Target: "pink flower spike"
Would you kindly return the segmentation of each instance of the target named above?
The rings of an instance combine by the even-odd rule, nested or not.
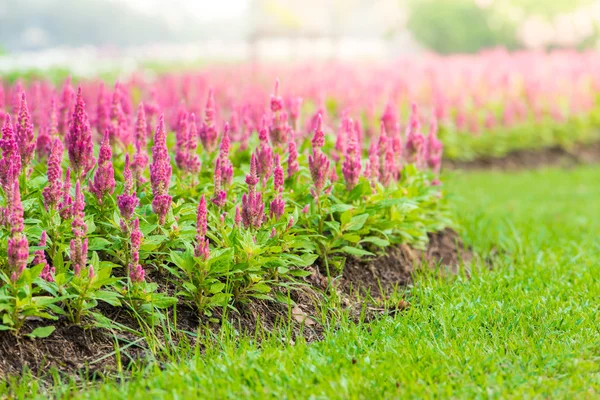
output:
[[[280,158],[279,154],[275,154],[275,159],[274,180],[274,188],[276,192],[281,193],[283,192],[284,186],[284,172],[280,162]]]
[[[147,125],[146,121],[145,108],[143,103],[139,103],[137,117],[135,139],[135,152],[133,160],[132,169],[136,183],[139,185],[145,181],[143,175],[148,163],[149,158],[147,150]]]
[[[76,180],[79,181],[87,173],[94,163],[92,138],[87,113],[85,107],[85,103],[83,99],[81,87],[79,87],[75,107],[69,129],[65,138],[65,141],[71,166],[75,175]]]
[[[272,113],[276,113],[282,110],[283,108],[283,100],[279,94],[279,79],[276,79],[275,84],[274,94],[272,96],[271,94],[270,106]]]
[[[48,166],[47,170],[48,184],[43,190],[44,203],[47,209],[52,209],[57,206],[61,196],[63,183],[62,180],[62,170],[61,163],[64,149],[63,148],[62,142],[59,138],[55,138],[52,144],[51,152],[47,162]]]
[[[34,129],[27,104],[25,92],[22,92],[21,96],[21,100],[16,129],[16,140],[19,147],[20,154],[21,156],[22,168],[27,167],[30,163],[32,161],[36,145],[35,140]]]
[[[104,132],[104,137],[100,149],[98,160],[98,167],[95,173],[93,181],[89,185],[90,192],[95,194],[100,204],[102,203],[104,196],[112,194],[115,188],[114,169],[112,162],[112,149],[110,143],[110,133],[108,129]],[[130,173],[129,168],[127,168],[129,172]]]
[[[288,144],[287,177],[289,178],[293,177],[295,173],[299,171],[298,157],[298,153],[296,143],[294,137],[293,132],[292,132],[290,140]]]
[[[347,149],[346,147],[345,159],[342,166],[342,171],[346,185],[347,190],[352,190],[359,180],[361,169],[361,159],[360,150],[358,143],[357,132],[355,131],[350,134]]]
[[[76,275],[78,275],[79,271],[87,265],[87,238],[85,238],[87,231],[87,226],[84,220],[85,215],[84,211],[85,203],[83,194],[81,191],[81,184],[77,180],[76,185],[75,200],[72,207],[74,216],[72,226],[73,238],[70,243],[70,257]]]
[[[151,181],[154,198],[152,204],[154,213],[158,215],[160,224],[164,224],[166,217],[171,205],[172,198],[168,194],[172,172],[168,150],[166,142],[166,132],[164,122],[164,116],[160,115],[154,138],[153,155],[153,160],[150,166],[150,171]]]
[[[199,202],[197,213],[197,235],[202,237],[206,236],[207,232],[207,206],[204,194],[202,196]]]
[[[117,204],[120,211],[121,215],[124,219],[128,221],[132,218],[139,201],[136,194],[133,190],[133,178],[132,173],[130,167],[129,154],[126,154],[126,158],[124,170],[123,174],[124,182],[124,186],[123,193],[117,196]]]

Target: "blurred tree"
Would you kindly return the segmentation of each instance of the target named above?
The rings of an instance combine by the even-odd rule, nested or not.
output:
[[[461,52],[475,52],[482,48],[502,46],[511,49],[520,47],[516,36],[516,26],[495,13],[491,7],[482,7],[476,4],[471,0],[415,0],[411,3],[409,18],[407,24],[408,29],[412,32],[416,40],[428,48],[443,54]]]

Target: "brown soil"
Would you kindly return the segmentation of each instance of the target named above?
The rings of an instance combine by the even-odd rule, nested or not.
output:
[[[578,145],[571,149],[567,149],[558,146],[541,149],[520,150],[511,152],[502,157],[483,157],[469,161],[444,160],[444,167],[452,169],[477,170],[485,169],[500,170],[508,170],[531,169],[549,166],[555,166],[570,167],[581,164],[591,164],[600,162],[600,142],[594,142],[594,143]]]
[[[324,330],[322,318],[333,310],[323,309],[325,292],[335,289],[342,306],[347,308],[354,319],[369,319],[380,314],[402,310],[410,305],[401,297],[396,298],[391,306],[385,302],[395,289],[410,284],[412,272],[425,265],[441,267],[445,270],[455,272],[461,260],[468,261],[472,256],[469,250],[464,247],[458,235],[451,228],[429,236],[429,243],[426,250],[416,250],[404,245],[392,247],[384,255],[371,259],[348,259],[342,275],[329,283],[323,271],[316,265],[308,269],[312,272],[302,285],[289,292],[292,304],[261,300],[239,305],[224,318],[220,314],[213,315],[211,320],[205,317],[201,318],[193,308],[178,303],[176,321],[178,330],[172,330],[168,339],[163,329],[158,327],[153,330],[158,345],[166,347],[183,339],[193,345],[195,341],[194,335],[204,336],[207,330],[219,332],[223,318],[236,331],[255,336],[258,341],[272,334],[278,334],[283,328],[291,327],[290,335],[284,339],[292,342],[300,338],[309,342],[322,339]],[[16,337],[10,333],[0,331],[0,376],[17,375],[26,367],[41,375],[52,367],[64,372],[82,371],[89,377],[98,377],[116,370],[118,365],[115,348],[119,348],[121,367],[125,369],[133,362],[151,357],[146,340],[143,335],[134,333],[140,330],[139,325],[126,309],[101,305],[98,310],[102,315],[129,329],[114,330],[105,328],[75,326],[64,320],[57,321],[55,333],[44,339],[31,339],[24,336]],[[159,283],[169,291],[170,285],[163,276],[156,273],[149,275],[149,279]],[[23,334],[48,323],[46,321],[31,321],[23,329]],[[369,300],[365,311],[365,294],[370,295]],[[174,314],[169,312],[169,320],[174,321]],[[280,292],[285,297],[289,296],[287,292]]]

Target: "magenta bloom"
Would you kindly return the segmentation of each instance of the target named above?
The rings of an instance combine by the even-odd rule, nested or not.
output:
[[[442,142],[438,139],[437,134],[437,121],[433,119],[430,126],[430,131],[427,137],[426,150],[426,160],[429,167],[433,172],[437,174],[440,172],[442,159],[443,150],[443,146]]]
[[[373,184],[379,180],[380,174],[380,165],[379,144],[379,140],[373,139],[370,144],[369,149],[368,155],[369,159],[367,167],[365,173],[370,179]],[[382,121],[381,126],[381,131],[380,136],[385,135],[385,129]]]
[[[413,102],[412,107],[411,114],[405,146],[406,157],[408,162],[420,166],[425,144],[425,139],[420,132],[420,123],[419,123],[417,106]]]
[[[145,272],[143,268],[139,262],[139,252],[141,244],[143,238],[143,234],[139,228],[139,220],[137,217],[132,224],[132,228],[130,234],[131,262],[128,267],[129,271],[130,278],[132,282],[137,283],[144,281],[145,277]]]
[[[115,85],[115,89],[113,93],[110,111],[110,128],[109,133],[111,144],[118,140],[125,144],[130,143],[129,126],[126,115],[122,107],[122,94],[120,85],[117,81]]]
[[[233,166],[229,158],[230,142],[229,130],[229,126],[226,122],[224,129],[224,132],[221,141],[219,155],[220,164],[221,184],[227,186],[231,184],[233,177]]]
[[[347,190],[352,190],[358,182],[361,171],[361,158],[360,149],[357,142],[357,132],[351,132],[347,148],[346,147],[345,159],[342,165],[342,171],[346,184]]]
[[[94,179],[92,183],[90,183],[90,191],[95,194],[100,204],[102,204],[102,201],[105,195],[109,195],[113,193],[115,188],[114,169],[112,162],[112,149],[110,143],[110,133],[108,129],[105,132],[103,140],[100,148],[98,160],[98,168],[95,173]]]
[[[64,84],[62,89],[60,105],[59,110],[60,117],[58,123],[58,131],[60,135],[65,135],[67,131],[70,124],[70,119],[73,112],[73,100],[75,93],[71,84],[71,78],[69,77]]]
[[[391,133],[394,129],[398,122],[398,118],[395,106],[390,100],[386,105],[384,112],[381,118],[381,122],[382,122],[384,126],[386,131]]]
[[[133,175],[130,167],[130,163],[129,154],[126,154],[126,158],[124,170],[123,174],[124,182],[124,186],[123,193],[117,196],[117,204],[119,208],[121,214],[123,218],[127,221],[131,219],[138,204],[139,200],[136,194],[133,190]]]
[[[298,153],[296,143],[294,138],[293,131],[288,144],[287,177],[290,178],[299,170],[298,157]]]
[[[259,180],[258,173],[258,163],[256,155],[252,153],[250,169],[250,173],[246,177],[246,182],[248,186],[248,193],[243,195],[242,200],[242,208],[241,212],[242,222],[245,228],[253,228],[258,229],[262,224],[264,217],[264,204],[262,200],[262,193],[256,192],[256,186]]]
[[[278,153],[275,156],[275,167],[273,175],[274,175],[274,188],[277,193],[281,193],[283,192],[284,184],[284,172],[280,162],[280,158]]]
[[[44,203],[47,209],[54,209],[59,203],[62,193],[63,186],[62,177],[62,170],[61,163],[64,149],[60,138],[55,138],[52,144],[51,152],[47,162],[48,168],[47,166],[48,185],[43,190]]]
[[[196,257],[200,257],[204,260],[208,259],[210,255],[209,246],[209,240],[205,238],[207,231],[207,213],[206,200],[203,194],[198,205],[197,218],[197,230],[195,251],[194,252]]]
[[[312,155],[309,155],[309,168],[313,182],[316,198],[320,195],[325,185],[329,172],[330,162],[326,155],[321,150],[321,148],[324,144],[324,133],[322,129],[322,118],[319,116],[312,141],[313,149]]]
[[[132,169],[136,181],[138,185],[144,182],[143,174],[148,164],[149,159],[147,149],[147,127],[144,104],[140,103],[138,110],[135,137],[135,152],[133,160]]]
[[[208,92],[208,97],[205,110],[205,120],[203,125],[199,133],[200,139],[205,150],[210,153],[215,150],[217,143],[218,138],[218,134],[216,126],[215,116],[216,112],[214,102],[214,98],[212,89]]]
[[[195,115],[193,112],[190,116],[189,134],[187,135],[188,139],[187,147],[188,155],[186,169],[190,174],[196,174],[200,171],[201,167],[201,163],[197,153],[197,148],[198,134],[196,120]]]
[[[176,132],[176,154],[175,159],[177,167],[187,173],[187,169],[189,156],[188,146],[189,142],[188,136],[189,134],[188,123],[188,114],[183,110],[179,115],[177,127]]]
[[[260,148],[259,146],[257,158],[258,162],[258,172],[260,179],[261,177],[264,183],[268,180],[272,172],[273,164],[273,153],[272,149],[269,144],[268,139],[268,130],[266,120],[266,118],[263,118],[263,125],[259,132]]]
[[[172,171],[166,140],[166,134],[163,115],[161,115],[155,132],[153,151],[153,160],[150,166],[150,174],[152,187],[154,198],[152,204],[154,213],[158,215],[160,224],[164,224],[166,217],[171,205],[172,198],[168,194]]]
[[[220,208],[224,207],[226,201],[227,193],[222,189],[223,183],[222,176],[221,159],[217,158],[215,163],[214,176],[214,193],[211,201]]]
[[[22,168],[26,168],[30,163],[32,161],[36,145],[33,125],[27,104],[25,92],[21,93],[21,100],[16,130],[16,140],[20,151]]]
[[[76,184],[75,200],[73,204],[73,219],[72,226],[73,238],[70,243],[70,256],[75,275],[79,275],[81,268],[85,268],[87,264],[87,255],[88,241],[85,237],[87,230],[87,226],[84,221],[85,215],[84,211],[85,205],[84,197],[81,191],[81,186],[78,180]]]
[[[70,172],[70,168],[67,168],[62,190],[62,198],[58,208],[60,212],[60,216],[64,219],[70,218],[73,214],[73,199],[70,193],[71,187]]]
[[[269,128],[269,134],[271,141],[276,147],[286,143],[288,130],[287,121],[287,113],[283,112],[283,100],[279,95],[279,81],[277,78],[275,85],[275,93],[271,96],[270,109],[271,107],[272,117],[271,124]]]
[[[2,151],[2,157],[0,160],[0,185],[5,192],[7,199],[11,199],[12,197],[11,193],[14,188],[14,183],[18,178],[21,168],[21,158],[18,146],[12,126],[10,117],[7,113],[2,131],[2,139],[0,139],[0,148]]]
[[[45,128],[40,127],[37,139],[36,146],[37,156],[39,160],[43,160],[50,156],[52,150],[53,142],[53,138],[57,136],[57,122],[56,100],[54,96],[52,96],[50,105],[50,109],[47,124]]]
[[[234,219],[234,222],[236,226],[240,226],[241,222],[242,224],[242,219],[240,207],[238,207],[240,206],[236,207],[236,211]]]
[[[101,133],[106,131],[106,129],[112,129],[111,125],[110,114],[110,108],[108,102],[108,95],[106,91],[104,83],[100,83],[98,90],[97,100],[96,105],[96,126],[97,132]]]
[[[74,172],[76,180],[80,180],[91,168],[95,161],[93,155],[93,145],[90,127],[81,88],[79,86],[75,107],[69,129],[65,138],[65,141],[71,166]]]
[[[283,199],[281,194],[279,194],[276,198],[271,201],[270,206],[270,216],[278,220],[284,213],[285,209],[285,202]]]
[[[197,210],[197,236],[205,236],[207,232],[207,206],[204,194],[201,198]]]

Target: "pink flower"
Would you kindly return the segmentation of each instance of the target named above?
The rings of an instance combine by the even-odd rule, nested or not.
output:
[[[53,143],[53,138],[57,136],[57,127],[56,102],[54,95],[51,99],[50,108],[50,113],[47,126],[44,128],[40,127],[36,144],[36,148],[38,159],[41,160],[45,159],[51,154]]]
[[[199,134],[202,144],[206,151],[210,153],[216,148],[217,141],[218,137],[218,133],[216,128],[215,115],[215,109],[213,93],[212,89],[208,92],[208,97],[205,110],[205,121],[203,126]]]
[[[70,243],[70,257],[74,269],[75,275],[79,275],[81,268],[85,268],[87,264],[87,254],[88,242],[85,236],[87,232],[87,226],[84,221],[85,215],[84,211],[85,205],[84,197],[81,191],[81,186],[79,181],[76,182],[75,200],[72,207],[74,216],[72,226],[73,238]]]
[[[237,205],[234,221],[235,225],[238,226],[242,223],[242,219],[240,207],[238,206]]]
[[[73,214],[73,209],[72,205],[73,203],[73,199],[70,193],[71,187],[70,172],[70,168],[67,168],[65,179],[63,183],[62,192],[62,198],[60,202],[58,207],[60,212],[60,216],[64,219],[70,218]]]
[[[134,144],[135,146],[135,152],[133,160],[132,169],[136,181],[138,185],[144,182],[143,174],[148,164],[149,159],[147,149],[147,128],[144,104],[140,103],[138,107],[135,136]]]
[[[62,89],[60,105],[59,110],[60,117],[58,123],[58,131],[60,135],[66,135],[70,122],[71,115],[73,114],[73,99],[75,95],[74,89],[71,84],[71,77],[69,77],[64,84]]]
[[[197,146],[198,134],[195,116],[194,112],[190,116],[190,122],[187,147],[188,155],[186,170],[192,174],[196,174],[200,171],[201,167],[201,163],[197,153]]]
[[[425,139],[420,132],[420,126],[417,107],[413,102],[412,107],[411,114],[405,146],[406,157],[409,163],[413,163],[419,167],[421,166],[423,151],[425,144]]]
[[[207,212],[206,201],[204,195],[203,195],[200,200],[198,207],[197,216],[197,232],[196,239],[195,256],[203,258],[205,261],[209,256],[209,246],[208,248],[209,241],[205,238],[207,231]]]
[[[312,141],[313,149],[312,155],[309,155],[309,168],[314,186],[316,197],[320,195],[325,185],[326,180],[328,176],[330,163],[329,159],[326,156],[321,150],[321,148],[324,144],[324,134],[322,130],[322,118],[319,116]]]
[[[398,122],[398,118],[396,109],[394,103],[390,101],[386,105],[384,112],[381,118],[381,121],[386,131],[392,133]]]
[[[291,125],[294,130],[298,130],[299,126],[299,121],[301,108],[303,99],[300,97],[296,97],[292,99],[291,100],[289,105]]]
[[[290,136],[290,140],[288,144],[287,177],[290,178],[299,170],[298,157],[298,153],[296,143],[294,137],[293,130]]]
[[[21,158],[22,168],[27,167],[30,163],[32,161],[35,149],[35,139],[34,130],[27,104],[25,92],[21,93],[21,100],[16,130],[16,139],[19,149]]]
[[[380,169],[379,140],[373,139],[370,144],[369,149],[368,155],[369,159],[365,175],[366,175],[370,178],[372,183],[376,183],[379,179],[380,175]],[[381,124],[381,130],[380,137],[385,134],[385,130],[383,122]]]
[[[110,131],[109,129],[110,142],[113,143],[117,140],[119,140],[124,144],[130,143],[129,126],[126,115],[122,107],[123,102],[122,99],[123,96],[121,90],[120,84],[117,82],[115,85],[115,89],[113,93],[110,111]]]
[[[126,158],[124,170],[123,174],[124,182],[124,186],[123,193],[117,196],[117,204],[119,208],[121,214],[123,218],[127,221],[131,219],[139,202],[136,194],[133,190],[133,176],[130,167],[130,163],[129,154],[126,154]]]
[[[259,131],[259,135],[260,145],[257,156],[258,162],[258,173],[260,177],[266,182],[269,178],[272,172],[273,164],[273,153],[272,149],[269,144],[268,139],[268,129],[266,119],[267,118],[263,117],[262,127]]]
[[[10,194],[14,187],[15,180],[17,180],[21,170],[21,158],[18,146],[12,126],[9,114],[7,114],[5,118],[4,125],[2,132],[2,139],[0,139],[0,148],[2,151],[2,157],[0,160],[0,185],[6,193],[8,200],[12,197]]]
[[[346,185],[347,190],[352,190],[359,180],[361,169],[361,158],[360,149],[357,142],[357,131],[353,132],[350,132],[350,135],[347,148],[346,147],[345,159],[342,165],[342,171]]]
[[[426,159],[427,163],[434,173],[438,174],[440,172],[442,159],[443,150],[443,146],[442,142],[438,139],[437,134],[437,120],[432,119],[429,135],[427,137],[426,150],[427,148]]]
[[[139,283],[144,281],[145,279],[145,272],[142,266],[138,264],[135,266],[130,266],[130,278],[132,282]]]
[[[79,87],[75,107],[69,129],[65,138],[65,141],[71,166],[74,172],[76,180],[79,181],[91,168],[95,161],[93,155],[93,146],[91,132],[85,107],[85,103],[83,99],[81,87]]]
[[[229,130],[229,126],[226,122],[224,129],[224,132],[221,140],[219,156],[220,168],[221,184],[227,186],[231,184],[233,177],[233,166],[229,158],[230,142]]]
[[[226,202],[227,193],[222,189],[222,176],[221,159],[217,158],[215,163],[214,176],[214,193],[211,201],[220,208],[224,207]]]
[[[112,162],[112,149],[110,143],[110,133],[108,129],[105,132],[103,140],[100,148],[98,160],[98,169],[96,170],[93,182],[89,185],[90,192],[95,194],[100,204],[102,204],[103,197],[113,193],[115,188],[114,169]]]
[[[285,210],[285,202],[283,199],[281,194],[279,194],[275,199],[271,201],[270,206],[270,215],[271,217],[276,219],[277,220],[284,214]]]
[[[275,84],[274,94],[272,96],[271,94],[270,105],[271,110],[274,114],[282,110],[283,108],[283,100],[279,94],[279,79],[276,79]]]
[[[264,204],[262,200],[262,193],[260,193],[250,190],[248,194],[244,194],[242,197],[242,220],[243,224],[246,229],[251,228],[257,229],[261,227],[263,221],[264,215]]]
[[[46,259],[44,249],[40,249],[35,251],[35,256],[32,264],[35,265],[43,264],[44,265],[41,272],[39,276],[43,279],[49,282],[54,282],[55,268],[50,266]],[[38,246],[41,247],[46,247],[47,242],[47,238],[46,231],[43,231]]]
[[[189,156],[188,146],[189,142],[188,136],[189,134],[188,123],[188,116],[187,112],[183,111],[179,115],[177,127],[176,132],[176,155],[175,159],[177,167],[187,173],[187,169]]]
[[[43,190],[44,203],[47,209],[54,209],[58,204],[61,198],[63,185],[62,178],[62,170],[61,163],[64,150],[61,139],[56,137],[52,143],[51,152],[47,162],[48,168],[47,166],[48,185]]]
[[[150,171],[151,181],[154,198],[152,204],[154,213],[158,215],[160,224],[164,224],[168,211],[169,211],[172,199],[168,194],[172,171],[166,140],[166,134],[163,115],[160,115],[154,138],[153,155],[153,160],[150,166]]]
[[[97,132],[101,133],[107,131],[105,130],[111,128],[110,112],[110,108],[108,104],[108,95],[105,89],[105,85],[101,81],[98,91],[96,106],[96,126]]]

